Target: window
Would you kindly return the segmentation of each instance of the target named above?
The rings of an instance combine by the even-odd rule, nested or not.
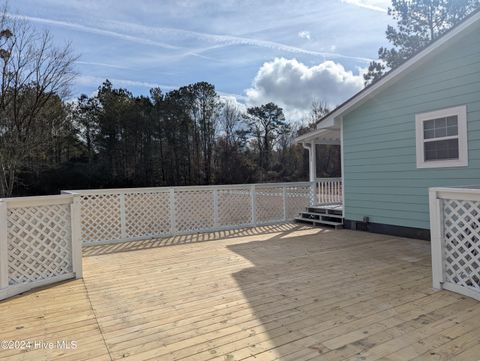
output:
[[[466,106],[461,106],[450,108],[416,115],[416,142],[417,168],[426,168],[445,167],[464,166],[468,166],[468,158],[466,112]]]

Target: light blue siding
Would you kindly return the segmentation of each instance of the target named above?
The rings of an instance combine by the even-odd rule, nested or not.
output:
[[[371,222],[429,229],[428,188],[434,186],[451,186],[480,184],[480,38],[478,30],[466,36],[425,64],[344,117],[344,158],[345,218],[352,220],[361,220],[365,216],[369,216]],[[425,169],[416,169],[415,114],[467,104],[469,167]]]

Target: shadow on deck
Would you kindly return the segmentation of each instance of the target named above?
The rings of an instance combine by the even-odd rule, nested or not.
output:
[[[218,231],[207,233],[198,233],[161,238],[155,238],[146,240],[134,241],[102,245],[92,245],[83,247],[83,256],[85,257],[133,251],[180,245],[191,244],[202,242],[215,241],[223,239],[227,239],[250,236],[265,235],[273,233],[287,233],[311,228],[308,226],[290,223],[281,224],[229,230]]]

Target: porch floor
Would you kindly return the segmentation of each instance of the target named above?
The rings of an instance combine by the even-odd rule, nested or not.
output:
[[[177,237],[167,239],[85,248],[84,279],[71,281],[28,293],[0,303],[0,340],[78,341],[76,350],[39,349],[26,352],[13,349],[0,350],[1,360],[211,360],[384,360],[480,360],[480,303],[450,292],[432,290],[429,242],[343,230],[332,230],[293,224]]]

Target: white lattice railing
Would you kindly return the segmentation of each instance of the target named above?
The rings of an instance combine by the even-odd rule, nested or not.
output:
[[[32,197],[0,199],[0,300],[33,288],[74,277],[80,278],[82,274],[80,228],[79,198],[71,195],[59,195],[61,196]]]
[[[342,178],[317,178],[317,200],[318,204],[322,204],[341,203],[343,202],[343,195]]]
[[[439,289],[443,288],[469,296],[480,301],[480,188],[431,188],[429,193],[430,197],[430,215],[433,283],[434,288]]]
[[[99,190],[63,191],[63,193],[81,195],[82,242],[88,245],[145,239],[198,232],[212,231],[278,223],[293,219],[302,210],[313,203],[315,183],[305,182],[281,183],[237,185],[147,188]]]

